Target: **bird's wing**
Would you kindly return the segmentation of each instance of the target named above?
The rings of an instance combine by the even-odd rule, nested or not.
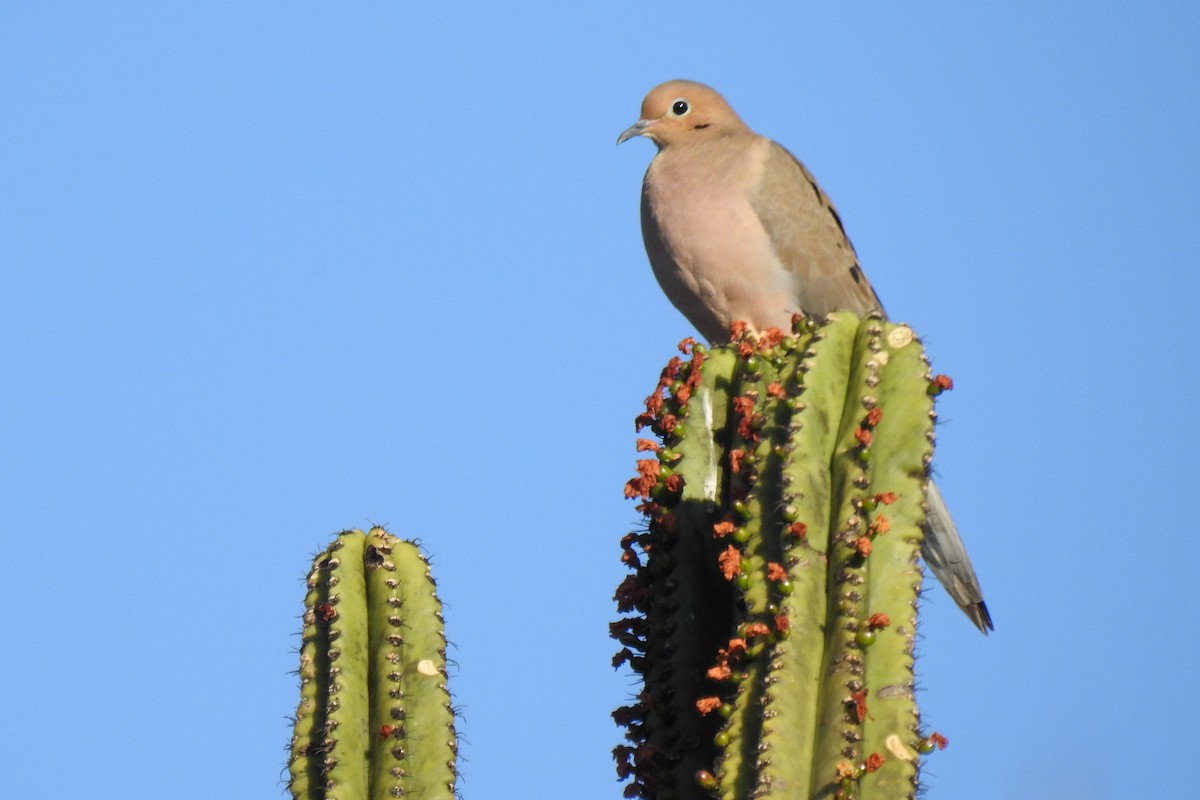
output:
[[[882,310],[882,305],[857,261],[857,257],[834,206],[802,163],[780,145],[772,141],[759,183],[749,200],[770,239],[776,256],[793,276],[800,310],[806,315],[819,318],[838,309],[861,314]]]

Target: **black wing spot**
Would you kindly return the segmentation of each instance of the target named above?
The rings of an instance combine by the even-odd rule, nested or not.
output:
[[[711,123],[704,124],[698,124],[694,126],[693,130],[699,130],[704,129],[710,127]]]
[[[818,202],[821,205],[828,211],[834,220],[840,232],[848,239],[843,222],[833,205],[823,193],[818,184],[810,176],[806,175],[811,187]]]
[[[835,220],[840,230],[845,234],[845,229],[842,221],[839,214],[836,210],[832,205],[827,203],[827,206],[829,211]]]
[[[855,264],[849,270],[852,278],[856,284],[861,284],[865,276],[859,265]]]
[[[828,205],[825,201],[825,199],[822,195],[822,191],[816,182],[811,177],[806,174],[805,176],[814,192],[814,196],[821,205]],[[836,211],[835,216],[836,218]]]

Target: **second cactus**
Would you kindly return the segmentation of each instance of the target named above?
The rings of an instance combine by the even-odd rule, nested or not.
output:
[[[296,717],[289,761],[291,795],[297,800],[381,800],[400,796],[417,800],[451,800],[454,796],[456,739],[445,671],[445,642],[440,607],[425,559],[413,543],[400,540],[378,527],[367,533],[346,530],[315,560],[308,578],[300,662],[301,697]]]

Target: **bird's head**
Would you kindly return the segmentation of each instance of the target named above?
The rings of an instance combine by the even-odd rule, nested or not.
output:
[[[685,80],[673,80],[659,85],[649,92],[642,103],[640,119],[619,135],[617,145],[636,136],[644,136],[652,140],[660,150],[669,146],[707,139],[716,134],[744,131],[748,129],[720,94],[703,84]]]

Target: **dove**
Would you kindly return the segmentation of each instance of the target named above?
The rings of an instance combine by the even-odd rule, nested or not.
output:
[[[666,296],[701,334],[715,344],[728,341],[731,324],[738,320],[759,331],[771,327],[789,331],[795,313],[819,319],[839,309],[859,314],[884,313],[883,306],[861,267],[836,209],[806,167],[782,146],[753,132],[715,90],[694,81],[674,80],[656,86],[644,97],[639,120],[619,135],[618,144],[639,136],[648,138],[658,147],[644,177],[641,198],[641,224],[645,249],[653,271]],[[954,601],[984,634],[995,629],[969,556],[938,488],[931,479],[926,490],[927,515],[921,557]]]

